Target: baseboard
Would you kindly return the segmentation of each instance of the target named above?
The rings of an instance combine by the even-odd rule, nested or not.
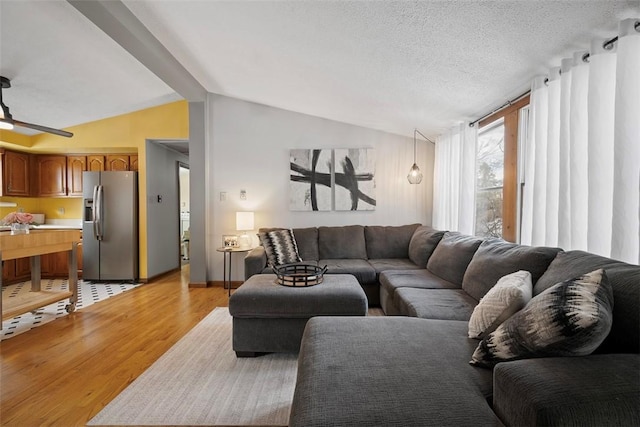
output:
[[[217,280],[215,281],[207,281],[206,286],[205,284],[206,287],[210,286],[215,287],[224,287],[224,281]],[[233,281],[231,282],[232,288],[236,288],[240,286],[240,285],[245,282],[241,281]]]
[[[149,283],[160,279],[173,273],[181,271],[181,267],[177,267],[179,268],[172,269],[167,271],[148,278],[140,278],[138,281],[142,283]]]

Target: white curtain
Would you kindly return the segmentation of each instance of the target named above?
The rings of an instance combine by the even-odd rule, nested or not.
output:
[[[465,234],[473,234],[475,218],[475,167],[477,132],[476,127],[470,127],[467,123],[463,123],[437,138],[435,148],[433,228],[443,230],[458,231]]]
[[[526,154],[521,242],[525,244],[559,246],[566,250],[580,249],[636,264],[640,262],[640,27],[636,28],[639,18],[621,21],[615,49],[603,49],[604,39],[593,40],[586,60],[586,52],[576,52],[573,58],[562,60],[559,77],[557,68],[550,70],[547,83],[539,78],[532,83],[530,123]]]

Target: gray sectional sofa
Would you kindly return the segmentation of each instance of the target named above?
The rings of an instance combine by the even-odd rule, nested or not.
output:
[[[579,251],[565,252],[558,248],[520,246],[497,239],[482,239],[416,225],[398,227],[324,227],[293,230],[303,260],[328,266],[330,273],[352,273],[357,277],[370,299],[370,305],[380,305],[388,317],[314,317],[307,324],[301,345],[297,381],[290,418],[290,426],[427,426],[500,425],[517,426],[540,425],[630,425],[640,425],[640,267]],[[501,277],[519,270],[530,271],[534,298],[558,283],[567,281],[602,267],[613,296],[611,331],[592,354],[574,357],[538,357],[497,363],[492,369],[469,364],[480,340],[468,337],[469,319],[475,307]],[[246,275],[269,271],[262,249],[256,248],[245,259]]]

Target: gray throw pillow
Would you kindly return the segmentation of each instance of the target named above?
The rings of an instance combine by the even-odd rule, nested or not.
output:
[[[302,261],[298,253],[298,250],[295,238],[291,229],[283,229],[266,232],[259,232],[258,235],[261,243],[264,247],[267,258],[267,264],[271,266],[278,266],[284,264],[288,264]]]
[[[499,362],[526,358],[564,356],[583,356],[592,353],[603,341],[610,332],[612,324],[613,292],[603,268],[581,276],[555,285],[533,298],[522,310],[515,314],[484,339],[479,344],[472,356],[471,364],[484,367],[492,367]]]

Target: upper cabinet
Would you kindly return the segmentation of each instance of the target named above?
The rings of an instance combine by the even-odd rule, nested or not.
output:
[[[37,155],[35,163],[35,172],[37,187],[36,196],[43,197],[67,196],[67,157],[63,155]]]
[[[0,196],[6,196],[27,197],[31,196],[40,197],[82,197],[82,179],[84,171],[138,171],[138,156],[126,154],[99,154],[79,155],[33,154],[0,149]]]
[[[2,168],[0,178],[2,181],[0,188],[1,196],[17,196],[19,197],[30,196],[30,160],[31,156],[27,153],[23,153],[0,149],[0,155],[2,158],[0,164]]]
[[[104,171],[105,169],[105,156],[103,155],[88,155],[87,158],[87,171]]]
[[[107,155],[106,160],[105,171],[128,171],[130,166],[129,159],[129,155],[122,155],[119,154],[115,155]]]
[[[87,156],[67,156],[67,196],[83,196],[82,177],[83,172],[87,170]]]

